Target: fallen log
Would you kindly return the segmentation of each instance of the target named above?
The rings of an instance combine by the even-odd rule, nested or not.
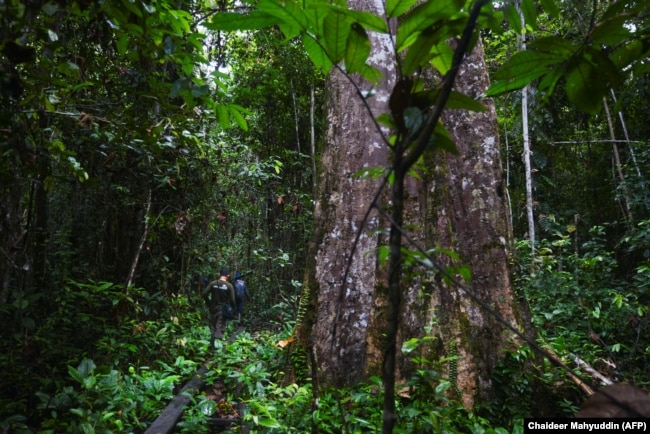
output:
[[[190,398],[199,391],[203,389],[205,385],[203,378],[208,371],[208,367],[203,365],[194,376],[181,390],[172,400],[158,417],[147,429],[143,434],[170,434],[174,431],[175,427],[183,412],[184,407],[190,402]],[[228,343],[232,343],[237,336],[245,329],[240,326],[235,331],[228,340]],[[240,423],[240,419],[230,419],[228,423]]]
[[[204,385],[203,377],[208,372],[208,368],[204,365],[199,369],[195,375],[181,390],[172,400],[154,422],[146,429],[145,434],[171,434],[174,430],[177,422],[182,414],[184,407],[190,402],[190,398],[198,391],[202,389]]]
[[[594,390],[580,378],[576,375],[568,368],[557,354],[549,347],[545,349],[549,356],[559,365],[563,366],[568,375],[570,379],[588,395],[592,395],[594,392]]]
[[[602,384],[607,385],[611,385],[615,383],[613,380],[602,374],[595,369],[590,365],[575,354],[571,354],[569,357],[573,359],[574,363],[580,368],[587,372],[593,377],[599,380]]]

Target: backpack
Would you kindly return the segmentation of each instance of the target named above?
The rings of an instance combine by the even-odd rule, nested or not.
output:
[[[245,284],[243,280],[236,280],[234,284],[235,291],[235,295],[238,300],[243,300],[246,294],[246,288]]]
[[[223,306],[222,310],[222,314],[225,319],[231,319],[235,317],[235,313],[233,308],[230,303],[224,303]]]

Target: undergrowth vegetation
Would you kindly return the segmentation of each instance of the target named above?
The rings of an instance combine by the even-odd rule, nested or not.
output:
[[[356,432],[376,432],[381,424],[382,388],[378,377],[354,388],[320,390],[315,394],[306,353],[290,344],[296,301],[265,308],[253,305],[252,310],[265,313],[251,317],[247,329],[213,356],[207,352],[208,336],[201,300],[192,295],[148,295],[146,291],[103,282],[69,282],[53,301],[60,311],[47,323],[39,325],[30,345],[5,346],[1,365],[14,368],[3,373],[0,429],[9,432],[142,432],[162,411],[170,399],[204,362],[209,368],[206,383],[222,383],[226,392],[221,402],[212,401],[203,393],[195,396],[178,426],[181,432],[209,432],[209,418],[225,403],[245,402],[244,423],[258,432],[309,432],[313,424],[323,433]],[[578,252],[573,250],[569,235],[558,234],[557,239],[544,242],[536,259],[526,263],[527,242],[518,243],[520,259],[533,273],[520,272],[518,286],[529,301],[533,322],[540,334],[540,341],[569,363],[577,356],[605,374],[620,381],[643,382],[650,352],[648,337],[648,265],[639,266],[630,282],[613,278],[617,266],[615,256],[600,242],[604,228],[596,227]],[[443,375],[450,360],[416,360],[419,368],[404,386],[398,398],[399,422],[394,432],[520,432],[522,418],[533,415],[573,415],[582,396],[562,372],[525,346],[507,355],[496,376],[498,395],[495,401],[475,414],[466,412],[449,391],[453,385]],[[623,241],[632,246],[648,229],[642,222],[638,236]],[[235,325],[230,326],[229,334],[235,333]]]
[[[201,299],[194,295],[166,295],[104,282],[69,282],[51,301],[59,312],[44,324],[33,324],[34,334],[28,340],[17,330],[13,340],[4,340],[0,357],[0,433],[76,433],[143,432],[163,410],[169,401],[205,362],[209,368],[205,384],[222,384],[225,395],[218,402],[203,392],[193,397],[177,429],[186,433],[212,432],[209,418],[238,402],[246,404],[243,422],[257,433],[311,432],[314,424],[320,433],[365,433],[380,432],[383,399],[381,380],[375,376],[355,388],[314,390],[307,355],[290,342],[299,302],[292,298],[272,306],[252,303],[245,329],[231,342],[211,355],[207,350],[209,337]],[[540,344],[573,368],[578,358],[613,380],[648,386],[647,368],[650,364],[648,308],[650,301],[650,264],[641,262],[627,278],[620,277],[617,255],[605,247],[603,227],[593,227],[588,241],[576,248],[569,234],[558,233],[555,239],[543,241],[534,260],[526,256],[530,246],[524,241],[517,243],[520,270],[516,286],[529,305]],[[495,376],[495,400],[469,414],[454,397],[452,381],[445,377],[453,360],[413,360],[418,367],[397,396],[398,420],[394,433],[522,432],[522,418],[533,416],[573,416],[585,394],[562,371],[526,345],[506,355]],[[620,242],[631,252],[641,249],[649,231],[648,222],[640,222],[636,233]],[[405,353],[420,342],[411,339]],[[230,326],[227,338],[235,333],[235,325]],[[30,318],[22,318],[22,324],[30,324]],[[582,377],[596,384],[582,371]]]
[[[202,365],[207,365],[206,385],[219,385],[224,394],[216,399],[205,391],[194,396],[177,426],[179,433],[216,432],[209,422],[216,415],[231,412],[257,433],[311,432],[314,425],[320,433],[379,433],[382,415],[382,383],[376,376],[353,388],[321,388],[315,391],[307,353],[291,341],[300,300],[290,298],[270,307],[253,300],[243,330],[230,323],[225,340],[213,354],[208,351],[209,334],[202,300],[193,294],[166,295],[104,282],[68,282],[52,301],[60,312],[45,324],[34,324],[37,331],[26,346],[20,338],[3,343],[0,362],[4,367],[0,392],[0,431],[15,433],[76,433],[143,432]],[[529,247],[526,242],[518,242],[519,269],[517,287],[528,301],[541,346],[551,351],[572,368],[577,357],[612,379],[644,385],[650,354],[648,315],[650,266],[641,263],[629,279],[617,278],[617,255],[605,248],[604,227],[593,227],[586,242],[576,249],[570,234],[557,233],[557,238],[543,242],[535,259],[528,258]],[[584,395],[566,374],[526,345],[506,355],[495,376],[497,395],[493,401],[468,413],[455,398],[453,379],[447,378],[454,356],[441,360],[412,359],[417,368],[397,394],[398,421],[394,433],[427,433],[460,432],[487,433],[522,432],[522,418],[533,416],[567,416],[575,413]],[[648,232],[648,222],[641,222],[635,235],[622,241],[629,251],[639,250]],[[411,354],[424,340],[410,339],[403,352]],[[245,412],[236,413],[235,404],[244,403]],[[240,425],[233,425],[228,432],[239,433]]]

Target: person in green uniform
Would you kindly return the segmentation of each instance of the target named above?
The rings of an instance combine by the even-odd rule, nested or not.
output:
[[[222,339],[227,325],[227,320],[233,318],[236,304],[234,288],[228,280],[230,276],[228,268],[222,268],[219,278],[209,283],[204,289],[203,296],[208,308],[209,314],[209,324],[211,335],[210,346],[210,350],[214,350],[214,344],[216,339]]]

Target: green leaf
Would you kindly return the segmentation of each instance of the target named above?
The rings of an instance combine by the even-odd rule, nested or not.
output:
[[[406,48],[415,41],[419,33],[429,28],[442,25],[441,23],[452,18],[460,13],[453,0],[438,0],[422,3],[410,12],[399,26],[397,33],[396,50],[400,51]]]
[[[431,56],[430,52],[432,48],[439,40],[438,32],[433,29],[426,29],[419,34],[414,42],[407,52],[402,67],[402,74],[405,76],[410,76],[420,67],[428,62]]]
[[[432,56],[431,63],[434,68],[443,75],[447,74],[451,68],[453,61],[454,52],[453,50],[446,41],[441,41],[436,44],[431,53]]]
[[[548,53],[529,50],[515,53],[494,75],[494,78],[498,80],[511,80],[521,76],[540,75],[549,70],[549,66],[561,62],[565,60],[565,56],[557,53]]]
[[[627,22],[627,17],[616,17],[616,18],[603,22],[598,22],[589,35],[594,44],[603,44],[611,46],[615,46],[628,39],[632,36],[632,33],[627,29],[625,25]]]
[[[373,85],[377,85],[384,75],[376,68],[366,64],[363,64],[360,72],[361,76],[367,80]]]
[[[546,71],[535,70],[523,75],[513,78],[510,80],[504,80],[496,81],[489,87],[485,93],[485,96],[494,96],[520,89],[527,85],[534,80],[544,75]]]
[[[363,27],[356,23],[353,23],[348,38],[345,53],[345,63],[346,71],[349,73],[362,71],[371,50],[371,43]]]
[[[388,18],[398,17],[413,7],[419,0],[387,0],[386,5],[386,14]]]
[[[504,14],[509,25],[513,29],[516,34],[522,34],[522,26],[520,14],[514,5],[508,5],[505,9]]]
[[[557,60],[562,59],[566,60],[572,56],[578,51],[579,47],[575,46],[568,40],[564,38],[556,36],[550,36],[533,40],[532,42],[528,44],[528,49],[531,51],[536,51],[549,53],[557,56]]]
[[[352,22],[342,14],[336,13],[330,13],[325,17],[324,21],[323,44],[327,51],[329,57],[332,62],[336,63],[343,59],[345,55],[347,41]]]
[[[618,15],[624,15],[631,19],[637,17],[639,14],[647,12],[649,5],[647,0],[638,1],[626,0],[619,0],[611,4],[603,16],[602,20],[606,21],[615,17]]]
[[[68,373],[73,379],[81,384],[83,384],[84,375],[72,366],[68,366]]]
[[[445,107],[449,109],[460,109],[478,112],[483,112],[488,109],[481,103],[473,98],[459,92],[452,91],[448,99],[447,103]]]
[[[433,134],[429,142],[428,146],[428,150],[434,150],[434,151],[438,149],[449,152],[455,155],[460,154],[450,135],[441,122],[439,122],[436,126]]]
[[[188,89],[190,84],[190,79],[187,77],[182,77],[178,79],[173,83],[173,84],[170,91],[170,95],[173,97],[177,97],[178,96],[184,91]]]
[[[404,111],[404,115],[405,125],[408,130],[415,132],[419,131],[423,123],[424,119],[422,112],[419,108],[415,107],[407,107]]]
[[[435,393],[438,394],[442,394],[452,386],[452,383],[449,381],[441,381],[435,388]]]
[[[122,0],[122,4],[127,10],[131,12],[135,15],[141,18],[142,18],[142,13],[139,8],[135,5],[135,3],[129,0]]]
[[[452,91],[446,103],[446,108],[451,109],[461,109],[479,112],[483,112],[486,111],[486,107],[480,102],[471,97],[456,91]],[[436,103],[439,93],[439,89],[434,89],[426,91],[413,93],[413,103],[420,107],[428,107],[432,106]]]
[[[566,74],[566,92],[569,99],[578,109],[590,114],[595,114],[601,109],[602,99],[608,87],[601,81],[599,72],[587,61],[583,59],[580,59]]]
[[[486,96],[492,96],[502,94],[502,93],[522,88],[534,80],[549,72],[554,64],[563,62],[565,59],[564,55],[560,53],[548,53],[528,50],[519,52],[512,56],[494,75],[495,81],[486,92]]]
[[[217,104],[216,107],[219,124],[221,128],[226,129],[230,127],[230,119],[228,107],[222,104]]]
[[[555,0],[540,0],[540,4],[542,5],[543,10],[547,12],[551,17],[556,18],[559,16],[559,10],[558,8]]]
[[[532,0],[521,0],[521,7],[522,13],[524,17],[525,25],[535,30],[537,29],[537,16],[535,2]]]
[[[233,13],[220,13],[213,16],[211,20],[205,23],[205,28],[212,30],[230,31],[243,30],[256,30],[275,25],[280,23],[277,17],[272,16],[264,12],[258,11],[253,11],[247,14]]]
[[[281,30],[287,39],[291,39],[297,36],[303,31],[308,30],[309,19],[304,10],[291,0],[280,3],[275,0],[260,0],[257,6],[259,10],[268,14],[276,18],[280,21],[278,24]]]
[[[320,44],[309,35],[305,34],[302,39],[304,47],[309,57],[313,64],[325,74],[329,73],[329,72],[333,65],[327,54]]]
[[[420,338],[412,338],[407,341],[403,342],[402,347],[402,353],[407,354],[415,350],[418,346],[420,342]]]
[[[619,86],[623,83],[623,78],[619,69],[614,64],[604,50],[596,49],[588,49],[585,50],[585,58],[589,59],[591,64],[593,65],[598,72],[599,80],[603,82],[606,87],[611,88],[615,88]]]
[[[387,33],[388,31],[387,24],[383,19],[376,15],[369,12],[360,11],[354,10],[347,10],[346,8],[345,12],[347,16],[361,25],[365,28],[376,32],[383,33]]]
[[[554,91],[556,85],[559,79],[561,78],[564,71],[564,64],[560,64],[554,68],[548,73],[543,77],[538,86],[539,90],[547,94],[543,98],[548,98]]]
[[[231,115],[237,125],[244,131],[248,131],[248,125],[246,119],[242,116],[242,107],[232,104],[231,103],[228,107]]]
[[[615,51],[611,53],[609,57],[617,69],[621,70],[636,61],[642,59],[643,55],[644,45],[642,41],[637,40],[633,40],[616,49]]]

